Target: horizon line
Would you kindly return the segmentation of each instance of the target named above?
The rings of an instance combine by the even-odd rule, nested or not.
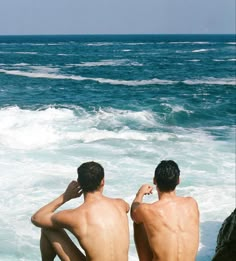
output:
[[[85,34],[81,33],[76,34],[74,33],[53,33],[51,34],[0,34],[0,37],[5,36],[117,36],[127,36],[131,35],[135,36],[144,35],[182,35],[235,35],[236,37],[236,33],[103,33],[89,33]]]

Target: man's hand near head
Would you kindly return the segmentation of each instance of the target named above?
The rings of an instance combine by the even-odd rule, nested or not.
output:
[[[63,192],[63,196],[65,201],[66,202],[74,198],[80,197],[83,193],[83,192],[78,182],[76,181],[71,181],[67,187],[64,193]]]

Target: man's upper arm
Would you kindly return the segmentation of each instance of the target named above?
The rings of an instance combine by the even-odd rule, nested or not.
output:
[[[51,228],[68,228],[72,225],[71,222],[71,210],[64,210],[53,214],[51,217],[52,226],[54,226]]]
[[[37,214],[37,213],[31,217],[31,220],[34,225],[43,228],[55,228],[53,229],[60,228],[65,228],[67,227],[69,223],[69,219],[70,215],[68,210],[63,210],[65,211],[60,211],[56,213],[49,213],[41,215]]]
[[[132,207],[131,216],[134,222],[138,224],[143,222],[143,213],[145,208],[145,204],[143,203],[134,202],[132,205]]]

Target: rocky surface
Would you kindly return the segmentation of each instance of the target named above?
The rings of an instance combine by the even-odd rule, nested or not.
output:
[[[219,231],[217,239],[217,243],[215,255],[212,260],[213,261],[236,261],[236,207],[235,209],[231,214],[230,216],[226,218],[221,227]]]

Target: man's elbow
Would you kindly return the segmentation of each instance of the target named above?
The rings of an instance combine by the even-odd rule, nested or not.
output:
[[[130,215],[131,219],[135,222],[135,210],[131,208]]]
[[[40,220],[37,214],[35,214],[31,216],[31,220],[32,224],[33,224],[38,227],[42,227],[40,225]]]
[[[53,222],[52,216],[51,214],[39,213],[41,212],[37,213],[37,212],[33,215],[32,215],[31,219],[32,225],[33,223],[36,227],[45,228],[58,228],[58,227],[55,222]]]

